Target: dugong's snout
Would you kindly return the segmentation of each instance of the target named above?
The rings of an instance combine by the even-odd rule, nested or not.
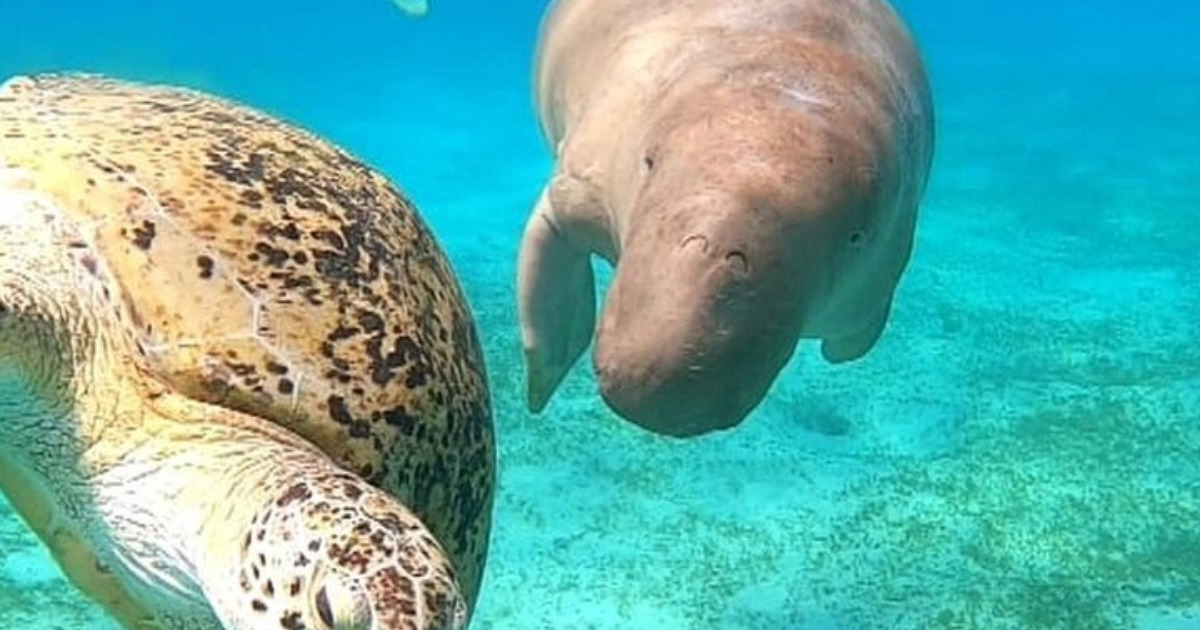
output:
[[[597,332],[593,361],[601,396],[612,410],[627,420],[656,433],[678,437],[691,437],[736,426],[757,406],[792,353],[798,337],[793,321],[795,305],[780,297],[796,294],[788,277],[775,271],[779,267],[772,254],[714,234],[696,232],[683,236],[674,252],[655,261],[640,260],[636,247],[623,254],[612,283]]]
[[[596,372],[602,398],[613,411],[627,420],[655,433],[681,438],[693,437],[735,427],[747,415],[762,396],[752,396],[747,389],[728,385],[722,388],[710,367],[698,362],[673,371],[649,369],[645,365],[654,365],[653,361],[630,356],[626,353],[613,352],[597,357]]]

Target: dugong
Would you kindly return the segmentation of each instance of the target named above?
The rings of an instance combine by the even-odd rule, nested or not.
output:
[[[888,321],[895,290],[911,256],[919,203],[928,179],[934,148],[934,110],[927,75],[914,39],[896,12],[881,0],[556,0],[541,22],[533,78],[538,121],[556,164],[524,229],[518,260],[517,297],[530,411],[538,413],[595,336],[593,363],[602,398],[616,414],[654,433],[686,438],[736,426],[758,405],[802,338],[818,340],[824,360],[837,364],[862,357],[874,347]],[[592,253],[616,266],[597,326]]]

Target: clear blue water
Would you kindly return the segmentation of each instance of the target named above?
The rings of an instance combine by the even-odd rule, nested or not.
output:
[[[542,1],[436,1],[426,20],[405,20],[387,0],[281,3],[262,0],[45,2],[0,0],[0,77],[40,70],[86,70],[203,88],[275,112],[333,139],[385,171],[413,197],[453,259],[480,320],[492,375],[502,464],[491,559],[475,628],[815,630],[1200,629],[1200,122],[1200,5],[1185,2],[904,0],[897,5],[919,37],[931,70],[939,118],[937,156],[919,227],[916,255],[901,286],[893,319],[881,344],[865,361],[831,369],[804,347],[757,412],[735,432],[682,443],[649,436],[619,421],[599,404],[585,363],[573,373],[545,416],[532,417],[523,410],[521,368],[512,301],[515,256],[521,225],[551,165],[537,133],[530,104],[529,65]],[[0,503],[0,627],[30,630],[115,628],[68,586],[23,525]]]

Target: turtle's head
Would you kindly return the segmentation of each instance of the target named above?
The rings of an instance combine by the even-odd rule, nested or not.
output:
[[[224,594],[209,593],[215,608],[229,630],[255,630],[266,627],[303,628],[310,630],[458,630],[466,625],[467,609],[446,553],[417,517],[396,500],[354,475],[338,471],[294,479],[268,494],[269,502],[258,510],[241,536],[233,579],[207,586],[226,590]]]
[[[86,363],[80,353],[90,351],[90,341],[95,328],[92,316],[101,310],[91,298],[101,299],[108,276],[101,262],[94,256],[84,240],[49,197],[35,191],[25,172],[0,165],[0,367],[10,375],[15,375],[34,397],[49,396],[60,402],[74,376],[71,362]]]

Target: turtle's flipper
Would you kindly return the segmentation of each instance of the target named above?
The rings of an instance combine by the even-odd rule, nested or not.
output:
[[[85,539],[70,527],[69,520],[54,514],[53,499],[37,491],[41,486],[26,472],[0,458],[0,486],[13,508],[46,546],[63,573],[73,585],[98,604],[125,627],[131,630],[138,630],[155,627],[153,616],[133,600],[120,582],[96,556]]]
[[[141,630],[158,627],[152,615],[135,602],[109,568],[99,561],[91,551],[89,545],[71,530],[63,528],[52,531],[50,537],[43,539],[66,576],[76,587],[102,606],[107,612],[125,627],[131,630]]]

